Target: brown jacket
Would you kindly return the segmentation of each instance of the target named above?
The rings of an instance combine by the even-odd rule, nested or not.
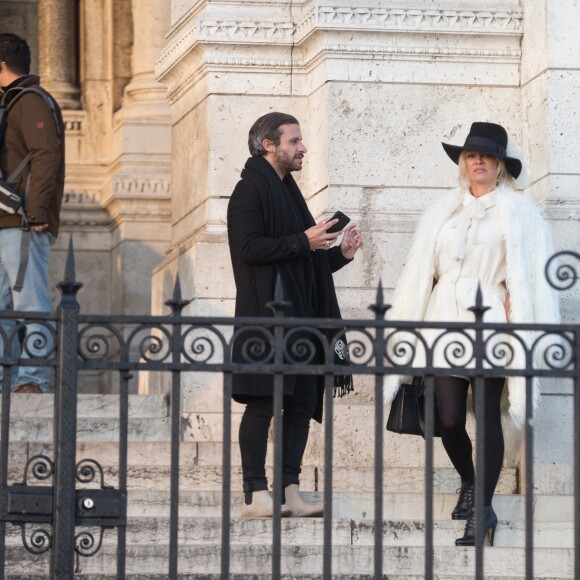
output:
[[[48,104],[42,96],[32,92],[19,96],[17,90],[7,94],[6,104],[16,97],[17,99],[7,114],[7,126],[4,140],[0,148],[0,166],[6,179],[28,153],[32,153],[30,161],[17,177],[13,184],[19,194],[25,198],[25,209],[30,225],[48,223],[47,231],[57,237],[59,226],[59,215],[63,197],[65,153],[64,125],[60,109],[53,99],[59,124],[57,128],[54,116]],[[21,227],[21,217],[0,210],[0,228]],[[30,75],[17,80],[8,89],[15,87],[38,87],[39,80],[38,76]]]

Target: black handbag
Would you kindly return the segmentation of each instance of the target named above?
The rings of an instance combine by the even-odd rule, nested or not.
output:
[[[401,385],[391,405],[389,416],[387,422],[386,429],[395,433],[404,434],[419,435],[425,438],[425,423],[424,418],[425,408],[424,377],[414,377],[411,384],[405,383]],[[435,401],[435,414],[434,437],[441,437],[440,423],[437,405]]]

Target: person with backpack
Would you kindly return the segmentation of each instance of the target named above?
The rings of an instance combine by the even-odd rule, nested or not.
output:
[[[51,302],[48,284],[49,256],[59,231],[59,218],[64,188],[65,142],[63,118],[59,107],[50,94],[39,86],[39,77],[30,74],[30,50],[26,41],[15,34],[0,33],[0,111],[2,118],[0,131],[0,311],[51,312]],[[43,358],[50,355],[54,343],[50,326],[45,323],[26,323],[23,328],[17,329],[13,320],[0,319],[5,336],[0,335],[0,356],[11,350],[13,357],[21,353],[21,358]],[[48,392],[49,384],[49,367],[21,366],[13,374],[13,392],[28,393]]]

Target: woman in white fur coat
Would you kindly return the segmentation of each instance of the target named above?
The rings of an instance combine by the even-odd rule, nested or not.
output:
[[[508,137],[504,128],[496,123],[473,123],[463,146],[442,144],[449,157],[459,166],[459,186],[426,210],[420,222],[404,269],[394,294],[392,308],[388,314],[391,320],[437,321],[446,322],[459,321],[474,322],[474,314],[467,309],[474,305],[477,286],[481,286],[484,305],[490,308],[484,315],[484,322],[543,323],[559,323],[558,297],[545,280],[544,266],[553,252],[549,228],[538,207],[527,197],[515,190],[516,181],[522,170],[522,161],[508,153]],[[458,501],[451,518],[467,520],[464,536],[456,540],[456,545],[474,545],[476,511],[473,506],[475,473],[472,455],[472,444],[465,427],[469,380],[466,376],[436,377],[435,395],[440,418],[443,446],[462,480]],[[485,471],[483,516],[491,545],[498,518],[492,509],[492,499],[500,474],[504,452],[500,402],[506,380],[502,378],[487,378],[484,387],[485,413]],[[516,427],[522,428],[525,417],[525,378],[511,376],[507,381],[510,417]],[[391,375],[385,382],[385,400],[391,402],[403,378]],[[434,354],[434,365],[445,366],[445,358],[439,349],[439,355]],[[428,330],[423,337],[432,342],[440,332]],[[534,384],[534,405],[539,397],[538,385]],[[521,368],[521,355],[512,362]]]

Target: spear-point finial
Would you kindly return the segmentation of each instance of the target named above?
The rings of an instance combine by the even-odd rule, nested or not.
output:
[[[172,299],[166,301],[165,304],[171,308],[173,315],[180,315],[182,311],[192,300],[183,300],[182,295],[180,279],[179,273],[177,273],[174,286],[173,295]]]
[[[375,304],[370,305],[369,308],[371,310],[375,313],[375,318],[383,317],[387,311],[392,307],[384,303],[384,295],[382,283],[382,279],[379,279],[376,295],[376,300]]]
[[[284,285],[281,277],[278,272],[276,279],[275,287],[274,292],[274,300],[267,303],[266,306],[272,310],[275,316],[282,316],[283,311],[290,307],[292,303],[285,300]]]
[[[483,296],[481,288],[481,284],[479,281],[476,292],[475,302],[475,306],[469,307],[468,310],[472,311],[475,316],[476,322],[482,321],[485,312],[491,308],[483,305]]]
[[[65,266],[64,279],[65,282],[75,282],[76,275],[75,268],[75,264],[73,242],[72,235],[70,235],[69,240],[66,262]]]
[[[179,273],[177,273],[175,282],[174,286],[173,299],[176,302],[181,301],[182,297],[180,278]]]
[[[76,281],[76,280],[73,238],[71,233],[69,240],[67,255],[65,266],[64,278],[57,286],[61,293],[61,304],[69,304],[70,299],[74,303],[75,307],[79,305],[76,302],[76,294],[84,284]]]

